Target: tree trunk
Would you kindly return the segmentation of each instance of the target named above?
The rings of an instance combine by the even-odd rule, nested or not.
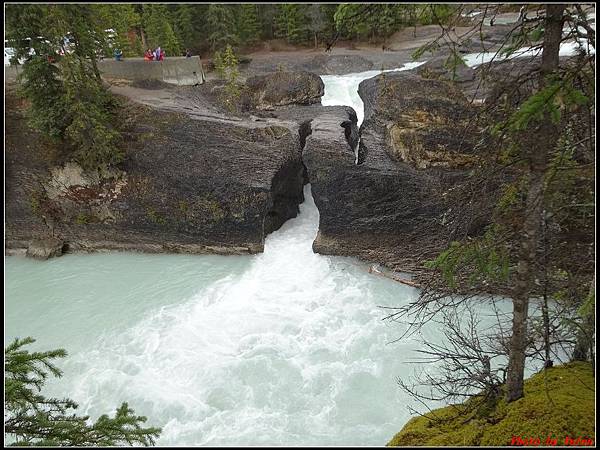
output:
[[[583,317],[577,333],[576,342],[572,357],[572,360],[581,361],[586,361],[591,360],[594,365],[594,356],[593,352],[594,346],[594,341],[593,337],[595,332],[594,313],[588,314]],[[590,288],[590,296],[595,296],[595,278],[594,276]]]
[[[558,129],[552,123],[550,117],[546,116],[540,125],[530,134],[529,145],[525,141],[523,147],[531,149],[528,156],[529,170],[529,183],[526,202],[525,217],[519,253],[519,258],[513,296],[513,313],[512,336],[510,342],[506,398],[509,403],[523,396],[525,357],[527,342],[527,324],[529,297],[532,291],[531,286],[534,279],[534,274],[537,245],[539,241],[543,210],[544,177],[546,169],[549,151],[555,147],[558,140]],[[564,5],[556,4],[548,4],[545,8],[546,12],[542,58],[540,69],[540,89],[545,88],[547,76],[558,68],[559,60],[559,49],[562,33]]]
[[[147,42],[146,36],[144,30],[140,27],[139,32],[140,30],[140,35],[142,43],[142,46],[144,50],[144,52],[149,48]]]
[[[543,298],[542,307],[543,329],[545,359],[544,368],[547,369],[553,366],[553,362],[550,355],[551,354],[550,337],[550,325],[548,301],[548,269],[547,246],[548,245],[547,238],[547,220],[546,211],[542,211],[543,217],[543,226],[542,230],[543,240],[543,258],[542,262],[543,268]]]

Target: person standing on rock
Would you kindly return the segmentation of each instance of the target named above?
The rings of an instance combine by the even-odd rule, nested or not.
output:
[[[150,61],[154,60],[154,54],[152,50],[150,49],[149,49],[145,52],[144,56],[144,60]]]
[[[161,56],[161,51],[162,53],[160,46],[156,48],[154,52],[154,59],[155,61],[159,61]]]

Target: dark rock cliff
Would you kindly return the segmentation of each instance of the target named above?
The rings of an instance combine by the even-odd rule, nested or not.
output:
[[[345,138],[353,134],[342,125],[351,119],[356,127],[356,117],[326,114],[316,117],[312,123],[312,133],[305,144],[304,157],[316,204],[320,212],[319,233],[313,247],[316,251],[326,254],[357,256],[368,261],[378,262],[399,270],[417,270],[421,262],[437,253],[445,244],[445,218],[447,210],[444,194],[456,180],[462,178],[474,158],[475,138],[463,140],[461,125],[466,125],[474,112],[459,91],[443,81],[425,80],[412,74],[390,73],[367,80],[360,84],[359,92],[365,104],[365,120],[361,127],[359,165],[355,164],[354,145]]]
[[[53,236],[64,240],[71,250],[126,249],[149,251],[229,253],[253,253],[262,251],[265,235],[278,228],[288,219],[296,215],[303,196],[304,169],[301,158],[302,147],[297,126],[282,126],[263,123],[238,125],[216,121],[195,120],[184,114],[160,111],[137,105],[130,105],[130,114],[135,114],[134,124],[128,132],[126,159],[118,168],[102,174],[84,174],[78,165],[52,153],[41,137],[27,129],[22,112],[13,101],[6,138],[6,248],[25,249],[30,241],[41,236]]]
[[[129,102],[126,160],[117,168],[101,174],[88,175],[26,127],[19,104],[10,105],[6,141],[6,245],[8,249],[26,249],[31,241],[47,235],[66,242],[65,250],[123,249],[156,252],[233,253],[255,253],[263,250],[265,236],[297,214],[304,183],[310,182],[320,217],[319,233],[312,248],[323,254],[355,256],[396,269],[413,270],[443,246],[446,215],[445,193],[473,164],[476,134],[467,140],[460,138],[474,111],[457,89],[444,82],[402,73],[390,73],[362,82],[359,91],[365,103],[365,119],[359,144],[356,113],[349,107],[324,107],[317,104],[275,106],[267,118],[227,120],[211,119],[175,112],[188,110],[177,95],[167,111]],[[302,94],[287,97],[298,104],[321,95],[323,87],[301,76],[296,82],[280,75],[279,83],[271,75],[256,80],[259,85],[276,83],[282,98],[296,91]],[[360,164],[355,164],[358,149]]]

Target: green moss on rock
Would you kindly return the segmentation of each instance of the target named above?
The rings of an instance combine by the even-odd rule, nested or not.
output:
[[[469,400],[463,405],[455,405],[435,410],[428,416],[435,420],[424,417],[414,417],[403,428],[387,445],[392,446],[455,446],[459,445],[480,446],[509,446],[514,435],[524,439],[539,438],[543,446],[547,437],[557,439],[557,445],[565,445],[565,437],[573,438],[584,437],[595,439],[594,419],[595,415],[595,387],[592,366],[588,363],[574,362],[542,371],[525,381],[525,397],[508,405],[503,399],[484,417],[478,416],[473,412],[460,414],[464,410],[468,411]]]

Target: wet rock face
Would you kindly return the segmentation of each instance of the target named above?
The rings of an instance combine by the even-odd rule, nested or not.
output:
[[[30,241],[50,232],[68,243],[70,251],[103,249],[232,254],[255,253],[263,250],[265,234],[275,230],[298,213],[298,206],[303,200],[304,167],[302,163],[300,135],[292,122],[286,126],[273,124],[239,125],[228,122],[193,120],[188,115],[153,110],[143,107],[130,131],[126,159],[114,173],[86,174],[73,162],[59,163],[47,161],[35,168],[28,162],[29,154],[40,153],[39,144],[30,134],[30,145],[23,149],[17,135],[7,140],[7,209],[6,232],[7,248],[26,248]],[[22,184],[35,169],[34,182]],[[37,251],[38,245],[30,252],[43,255],[54,251]]]
[[[359,165],[355,164],[352,143],[353,130],[343,125],[356,120],[347,113],[323,114],[312,120],[312,133],[307,139],[303,157],[320,215],[319,232],[312,248],[319,253],[357,257],[399,270],[417,271],[423,261],[436,256],[445,245],[445,215],[448,209],[443,193],[464,176],[474,156],[473,141],[461,142],[460,124],[471,117],[472,111],[460,92],[448,83],[423,79],[415,75],[391,73],[361,82],[359,92],[365,104],[365,120],[361,127]]]
[[[49,237],[47,238],[42,238],[31,241],[27,249],[26,256],[37,259],[45,260],[53,257],[62,256],[64,243],[61,239],[53,237]]]
[[[398,164],[383,151],[379,156],[372,152],[361,165],[355,164],[355,156],[350,143],[346,138],[346,129],[342,124],[350,120],[356,129],[356,118],[347,112],[339,111],[318,116],[312,122],[312,133],[307,139],[303,156],[311,185],[314,199],[320,214],[319,232],[313,246],[314,251],[325,254],[352,256],[406,270],[415,265],[419,248],[428,232],[423,227],[423,222],[441,213],[441,208],[429,200],[433,192],[429,176],[405,164]],[[435,240],[435,236],[429,235],[428,239]]]
[[[301,149],[297,130],[279,126],[238,127],[227,123],[197,121],[165,115],[162,120],[169,120],[171,125],[161,129],[155,138],[144,141],[124,166],[130,180],[123,208],[141,227],[170,237],[174,241],[202,244],[212,248],[246,248],[251,254],[262,250],[266,234],[280,227],[282,223],[296,215],[303,196]]]
[[[467,167],[475,161],[473,153],[477,138],[477,133],[466,133],[476,112],[458,88],[447,82],[424,78],[408,73],[388,73],[363,81],[359,86],[359,93],[365,103],[365,120],[361,128],[369,135],[377,135],[385,141],[385,151],[394,159],[411,165],[419,169],[434,167],[452,168]],[[360,143],[364,148],[362,153],[368,154],[369,137]]]
[[[265,236],[270,233],[280,228],[287,220],[296,216],[299,211],[299,204],[303,202],[304,198],[302,188],[304,184],[304,167],[296,158],[282,165],[272,179],[270,200],[264,220],[263,232]]]
[[[271,109],[275,107],[295,104],[300,105],[307,105],[319,103],[324,93],[324,83],[318,75],[308,72],[301,71],[299,72],[275,72],[270,74],[257,76],[247,79],[246,84],[248,90],[249,102],[255,109]]]

